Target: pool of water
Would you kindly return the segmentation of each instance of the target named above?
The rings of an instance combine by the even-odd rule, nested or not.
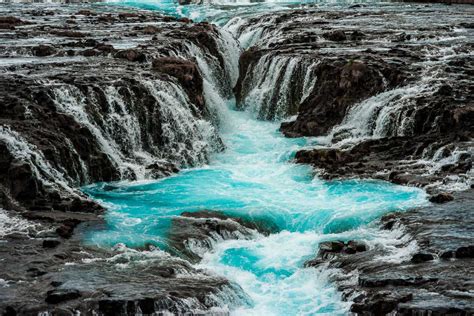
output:
[[[308,166],[291,163],[295,151],[313,143],[311,139],[285,139],[278,131],[279,123],[255,120],[251,113],[227,110],[224,123],[221,127],[221,134],[226,146],[226,151],[214,155],[208,165],[183,171],[174,176],[155,181],[128,182],[95,184],[84,188],[85,192],[109,208],[106,217],[107,227],[103,230],[88,233],[88,242],[104,247],[122,243],[130,247],[138,247],[151,243],[163,249],[167,249],[167,236],[172,218],[186,211],[213,210],[249,219],[265,220],[278,227],[279,232],[266,237],[261,236],[253,240],[232,240],[219,243],[214,250],[206,254],[198,266],[228,278],[241,286],[251,299],[250,307],[233,307],[232,311],[238,315],[285,315],[297,313],[303,315],[326,313],[333,315],[346,313],[346,304],[342,302],[337,292],[328,281],[324,272],[302,268],[304,261],[313,256],[319,242],[334,239],[350,239],[364,237],[364,226],[387,212],[404,210],[425,204],[427,199],[423,190],[393,185],[385,182],[361,180],[327,182],[319,179]]]

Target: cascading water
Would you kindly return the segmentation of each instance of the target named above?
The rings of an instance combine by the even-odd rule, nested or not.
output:
[[[85,126],[92,131],[103,151],[120,170],[123,178],[129,178],[132,171],[132,177],[139,179],[147,177],[146,167],[154,163],[166,161],[182,166],[191,166],[205,162],[211,152],[217,150],[220,142],[214,127],[210,122],[196,116],[199,111],[179,86],[171,81],[153,80],[142,80],[138,82],[153,97],[156,104],[150,109],[140,107],[146,117],[158,116],[161,122],[161,130],[153,132],[161,135],[160,145],[155,140],[145,138],[138,115],[142,112],[132,110],[139,106],[133,97],[126,99],[127,95],[133,96],[132,92],[124,87],[118,88],[112,85],[107,87],[97,87],[95,91],[91,89],[87,95],[74,85],[59,85],[54,90],[54,98],[58,111],[72,116],[79,123]],[[103,95],[105,99],[106,109],[102,109],[98,100]]]
[[[314,65],[318,63],[298,57],[274,55],[270,53],[259,59],[256,65],[250,66],[242,83],[240,107],[246,108],[255,113],[257,117],[267,120],[277,119],[281,119],[297,113],[299,104],[308,96],[315,83]],[[302,82],[302,85],[294,84],[290,84],[293,82]]]

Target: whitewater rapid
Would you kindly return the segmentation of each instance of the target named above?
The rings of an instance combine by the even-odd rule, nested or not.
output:
[[[226,147],[226,151],[212,155],[209,165],[185,170],[174,176],[155,181],[127,182],[89,186],[84,191],[108,206],[107,220],[108,226],[106,230],[93,232],[89,236],[89,242],[102,246],[113,246],[122,242],[132,248],[151,243],[166,250],[171,219],[186,211],[215,210],[252,220],[264,220],[278,227],[280,232],[266,237],[261,235],[251,240],[230,240],[217,243],[212,251],[205,253],[198,267],[223,276],[239,285],[250,299],[247,306],[227,306],[236,315],[281,315],[346,314],[348,306],[341,300],[340,295],[327,279],[332,271],[303,268],[304,261],[314,257],[320,242],[330,240],[364,239],[370,242],[382,237],[375,228],[365,227],[373,220],[390,211],[397,211],[424,205],[427,199],[423,190],[393,185],[385,182],[356,180],[327,182],[316,178],[310,167],[292,163],[291,159],[297,150],[312,144],[312,139],[285,139],[278,131],[279,123],[256,120],[251,112],[240,112],[232,109],[233,105],[230,101],[223,117],[227,118],[221,126],[221,135]]]

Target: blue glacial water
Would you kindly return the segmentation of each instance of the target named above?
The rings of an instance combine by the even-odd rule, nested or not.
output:
[[[171,219],[185,211],[216,210],[246,218],[264,219],[277,225],[281,231],[266,237],[261,236],[253,240],[232,240],[219,243],[214,250],[206,254],[198,266],[228,278],[240,285],[253,301],[248,307],[231,307],[235,315],[306,315],[323,314],[338,315],[347,313],[347,304],[343,303],[334,287],[329,283],[324,271],[302,268],[304,261],[314,256],[318,243],[325,240],[338,239],[368,238],[363,228],[373,220],[390,211],[403,210],[425,204],[427,199],[423,190],[393,185],[385,182],[356,180],[327,182],[314,177],[310,167],[291,163],[295,151],[311,144],[311,139],[285,139],[278,131],[279,123],[258,121],[250,113],[227,110],[221,132],[226,147],[225,151],[214,155],[208,165],[198,168],[184,170],[174,176],[155,181],[104,183],[85,187],[84,191],[107,206],[106,229],[89,233],[88,242],[102,246],[112,246],[121,242],[132,248],[151,242],[165,250],[167,246],[166,238]]]
[[[203,4],[198,4],[180,5],[176,0],[137,0],[133,1],[121,0],[106,0],[105,5],[114,5],[138,8],[146,10],[152,10],[161,12],[165,14],[179,18],[184,17],[189,18],[197,22],[205,21],[212,22],[218,25],[224,25],[231,17],[240,16],[253,15],[261,13],[268,13],[274,11],[301,9],[306,5],[310,4],[328,8],[345,8],[349,5],[356,3],[380,3],[388,0],[209,0],[205,0]]]

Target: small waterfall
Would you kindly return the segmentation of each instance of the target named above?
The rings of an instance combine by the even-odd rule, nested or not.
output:
[[[199,111],[189,100],[187,96],[177,84],[171,82],[157,81],[142,81],[142,83],[151,93],[160,104],[159,109],[162,121],[161,124],[164,148],[154,153],[157,155],[161,153],[168,153],[161,157],[179,161],[181,165],[189,166],[193,166],[207,161],[209,154],[220,149],[221,142],[216,130],[212,123],[202,118],[197,117],[193,114]]]
[[[333,128],[327,137],[325,142],[333,142],[337,148],[349,144],[356,143],[369,138],[378,138],[400,136],[408,136],[413,134],[413,122],[417,107],[416,102],[418,98],[432,94],[437,90],[437,86],[433,84],[427,84],[421,83],[407,86],[383,92],[367,99],[357,104],[351,108],[341,124]]]
[[[102,150],[120,171],[122,178],[133,178],[142,179],[147,177],[147,166],[160,162],[167,162],[182,166],[192,166],[205,162],[209,154],[218,148],[219,138],[212,124],[198,116],[199,110],[189,100],[185,92],[177,84],[170,81],[141,79],[137,82],[126,82],[124,87],[121,82],[105,87],[87,87],[87,95],[78,87],[70,85],[62,85],[54,89],[55,102],[59,111],[74,117],[77,122],[86,127],[93,133]],[[132,85],[152,97],[148,104],[141,104],[140,98],[134,94],[127,84]]]
[[[298,57],[279,55],[275,56],[270,53],[263,56],[256,64],[250,65],[244,78],[242,83],[240,107],[251,109],[259,118],[268,120],[281,119],[290,115],[296,114],[300,104],[310,93],[316,81],[315,70],[317,63]]]
[[[17,132],[6,126],[0,126],[0,141],[5,144],[8,150],[13,157],[30,165],[32,171],[37,179],[43,183],[46,187],[57,188],[58,186],[69,193],[75,194],[74,190],[69,187],[68,183],[72,183],[75,181],[66,174],[65,170],[58,170],[51,165],[40,150],[34,145],[29,142]]]
[[[220,30],[216,39],[216,44],[218,48],[224,64],[222,65],[217,57],[213,56],[199,47],[192,43],[186,43],[176,49],[169,52],[171,56],[188,60],[194,60],[200,71],[203,81],[203,93],[206,105],[206,109],[212,121],[217,125],[222,125],[227,122],[228,102],[234,97],[233,93],[233,89],[238,79],[239,73],[238,62],[241,50],[237,42],[230,33],[224,30]]]
[[[232,18],[224,25],[224,29],[231,33],[238,41],[241,47],[246,48],[252,47],[258,43],[256,42],[263,42],[267,39],[270,40],[274,40],[277,34],[274,30],[276,24],[274,17],[270,16],[266,16],[262,17],[257,21],[251,21],[251,18],[241,17],[237,16]]]

